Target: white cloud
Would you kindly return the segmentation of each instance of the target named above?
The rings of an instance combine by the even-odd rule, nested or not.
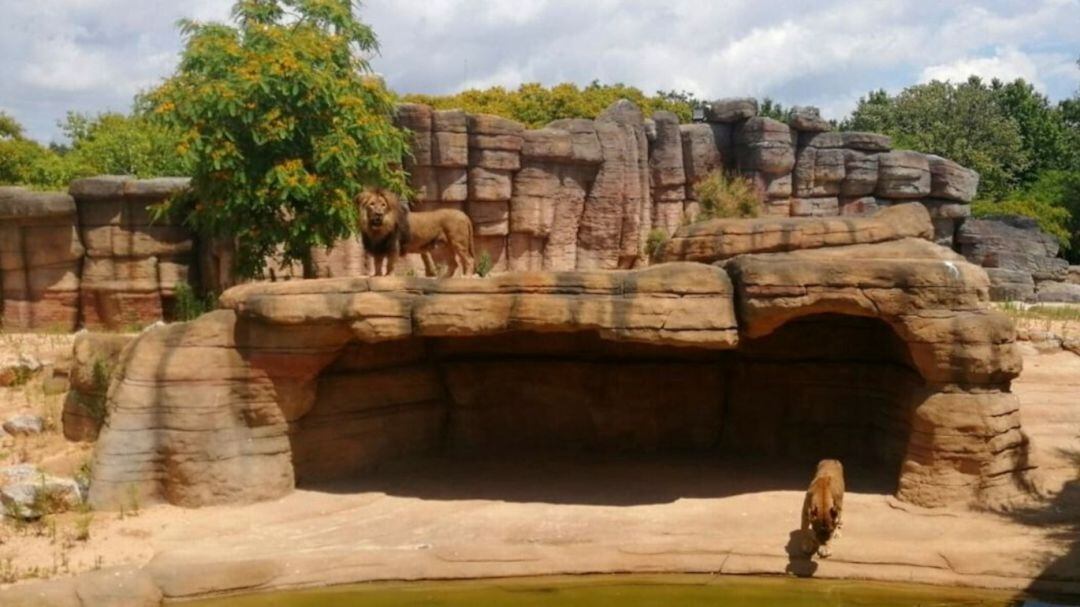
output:
[[[895,90],[929,78],[965,79],[970,73],[999,78],[1025,77],[1055,99],[1071,95],[1080,85],[1080,72],[1074,64],[1080,39],[1076,22],[1080,0],[910,0],[905,3],[851,0],[731,0],[723,2],[672,0],[366,0],[360,14],[378,33],[383,51],[372,63],[399,92],[443,93],[495,84],[513,87],[523,82],[622,82],[647,90],[688,90],[703,97],[753,94],[769,96],[785,104],[817,104],[828,117],[842,118],[869,89]],[[69,111],[128,110],[133,93],[154,84],[173,70],[182,41],[174,23],[183,16],[204,20],[226,18],[233,0],[0,0],[0,106],[9,107],[35,137],[46,139],[56,135],[55,121]]]
[[[928,82],[932,80],[962,82],[972,75],[977,75],[987,80],[995,78],[1004,81],[1010,81],[1021,78],[1041,89],[1046,88],[1040,79],[1038,66],[1030,56],[1013,47],[998,49],[992,57],[965,57],[949,63],[928,66],[921,71],[920,82]]]

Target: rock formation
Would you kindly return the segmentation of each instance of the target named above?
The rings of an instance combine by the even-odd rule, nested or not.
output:
[[[192,235],[186,229],[152,217],[149,207],[186,188],[188,180],[177,178],[138,180],[118,175],[75,180],[69,189],[78,209],[79,231],[86,250],[80,294],[83,325],[88,327],[119,328],[144,325],[170,315],[176,284],[191,282],[189,275],[194,261],[194,244]]]
[[[958,255],[924,239],[934,233],[929,213],[918,203],[886,209],[884,217],[837,219],[806,218],[743,220],[745,234],[765,234],[760,244],[713,249],[726,266],[679,262],[630,271],[520,272],[485,279],[353,278],[239,285],[223,295],[223,308],[191,322],[149,328],[124,352],[109,395],[110,420],[96,445],[91,500],[98,508],[117,504],[135,488],[146,498],[193,506],[274,498],[304,483],[344,478],[391,459],[442,450],[508,456],[533,450],[651,451],[669,449],[783,456],[809,461],[827,454],[874,463],[897,479],[897,497],[922,506],[1006,502],[1026,490],[1029,466],[1011,381],[1021,369],[1011,321],[988,308],[987,274]],[[732,224],[709,222],[721,242]]]
[[[627,100],[615,103],[594,120],[565,118],[533,130],[506,118],[412,104],[399,105],[396,121],[409,132],[411,151],[404,161],[418,210],[446,207],[464,210],[474,222],[478,256],[490,259],[491,272],[636,269],[649,264],[643,249],[652,232],[686,241],[683,229],[700,214],[693,186],[715,170],[734,171],[748,177],[760,192],[766,216],[859,218],[903,202],[918,201],[929,211],[936,243],[957,249],[991,272],[993,298],[1080,301],[1080,292],[1064,280],[1063,263],[1039,236],[1022,251],[1007,251],[1002,239],[993,234],[1007,229],[967,221],[980,176],[945,158],[892,148],[890,137],[866,132],[836,132],[813,107],[795,107],[787,123],[760,116],[755,100],[721,99],[709,104],[702,123],[680,124],[674,114],[659,111],[649,118]],[[224,241],[197,242],[184,228],[151,219],[147,207],[186,187],[183,179],[136,180],[128,177],[99,177],[72,182],[69,195],[33,193],[16,188],[0,188],[0,272],[5,328],[138,327],[170,315],[175,286],[186,281],[216,292],[237,282],[231,274],[231,243]],[[312,253],[320,277],[367,276],[369,263],[360,243],[350,238]],[[299,269],[273,266],[267,274],[276,279],[300,276]],[[418,261],[411,258],[402,271],[424,272]]]
[[[76,207],[71,197],[65,194],[32,192],[21,188],[1,187],[0,192],[0,310],[2,317],[0,324],[5,330],[47,329],[65,331],[72,331],[78,323],[80,274],[84,249],[77,232]]]
[[[961,253],[970,261],[985,268],[991,282],[991,298],[997,300],[1042,301],[1067,301],[1080,302],[1080,286],[1069,283],[1070,269],[1067,261],[1058,257],[1060,246],[1056,238],[1040,230],[1035,219],[1013,216],[983,219],[969,219],[962,224],[957,234],[957,244]]]

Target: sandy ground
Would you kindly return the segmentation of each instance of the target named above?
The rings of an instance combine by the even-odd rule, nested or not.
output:
[[[382,579],[450,578],[605,572],[677,572],[776,573],[1023,589],[1036,577],[1065,577],[1072,583],[1047,585],[1080,593],[1080,499],[1076,499],[1080,426],[1080,356],[1067,352],[1041,354],[1025,344],[1025,372],[1014,386],[1023,403],[1024,424],[1052,489],[1065,491],[1037,511],[1009,514],[919,509],[896,501],[875,471],[849,468],[844,533],[829,558],[809,560],[793,554],[803,490],[811,472],[753,460],[661,458],[606,460],[545,459],[502,461],[436,459],[388,467],[357,484],[306,488],[279,500],[249,505],[188,510],[162,504],[119,513],[67,513],[32,525],[5,524],[0,532],[0,581],[57,576],[119,565],[147,566],[168,597],[188,597],[218,592],[323,585]],[[86,456],[86,447],[45,444],[25,446],[30,457],[58,449],[48,460],[58,471]],[[0,395],[0,413],[33,404],[12,390]],[[76,539],[88,520],[89,539]]]

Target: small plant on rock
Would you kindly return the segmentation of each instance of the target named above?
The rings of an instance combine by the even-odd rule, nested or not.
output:
[[[669,237],[665,230],[659,228],[655,228],[649,232],[646,240],[645,251],[649,259],[653,260],[667,241]]]
[[[758,190],[750,180],[737,175],[730,175],[720,171],[714,171],[693,185],[693,190],[700,205],[701,210],[698,220],[718,218],[743,218],[758,217],[762,208],[762,202]]]
[[[482,251],[476,260],[475,270],[478,275],[482,277],[486,277],[490,273],[493,268],[493,262],[490,253],[486,251]]]
[[[216,298],[212,292],[201,298],[187,282],[181,282],[174,287],[174,315],[176,320],[181,322],[192,320],[216,308],[217,304]]]

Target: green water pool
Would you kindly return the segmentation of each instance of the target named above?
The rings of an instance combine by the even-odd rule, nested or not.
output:
[[[474,607],[478,606],[509,607],[563,606],[568,607],[718,607],[767,607],[852,606],[894,607],[1017,606],[1080,605],[1080,602],[1043,602],[1021,597],[1016,593],[916,585],[769,577],[682,575],[658,576],[589,576],[443,582],[375,583],[310,590],[229,597],[186,604],[192,607]]]

